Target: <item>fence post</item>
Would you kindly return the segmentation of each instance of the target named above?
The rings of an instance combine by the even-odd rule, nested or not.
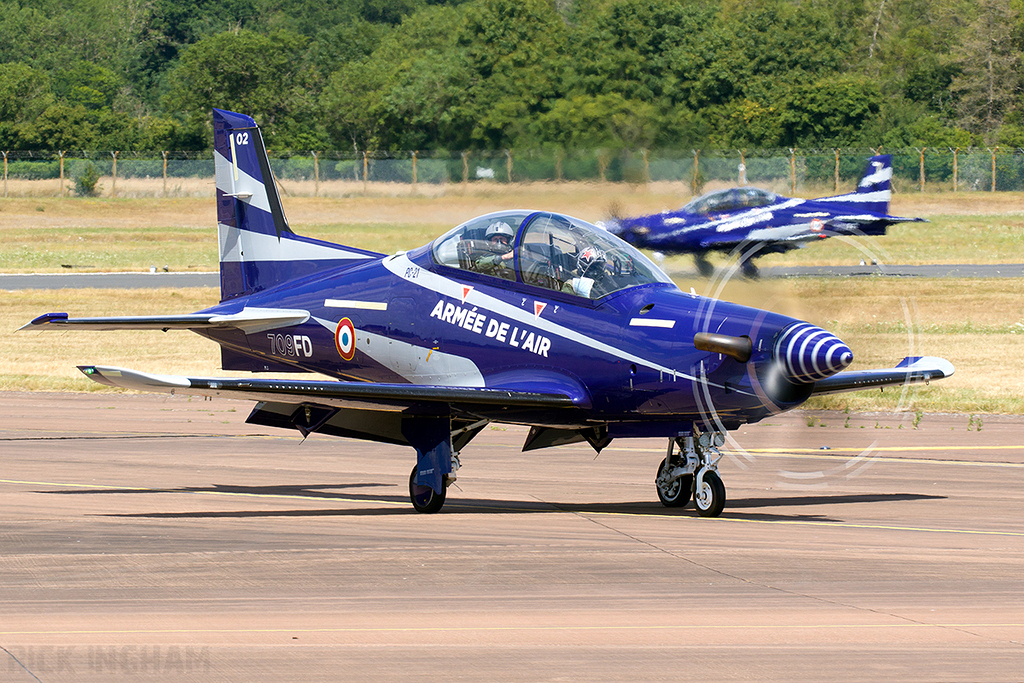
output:
[[[695,148],[694,153],[693,171],[692,182],[692,193],[695,197],[697,194],[699,171],[699,156],[700,150]]]
[[[648,149],[644,148],[642,149],[643,167],[644,168],[643,175],[643,179],[645,184],[649,184],[651,181],[649,166],[649,162]]]
[[[506,149],[505,152],[506,157],[506,161],[507,183],[511,185],[512,181],[513,157],[510,149]]]
[[[413,151],[412,158],[412,188],[415,193],[418,180],[417,171],[417,167],[418,151]]]
[[[998,149],[998,145],[995,148],[990,150],[991,154],[991,167],[992,171],[991,190],[994,193],[996,190],[996,153]]]
[[[64,198],[64,160],[66,152],[64,151],[58,151],[59,159],[59,180],[60,196]]]
[[[162,161],[162,170],[163,192],[163,196],[166,197],[167,195],[167,169],[168,151],[161,151]]]
[[[952,149],[953,155],[953,190],[955,193],[958,189],[958,155],[959,147]]]
[[[469,175],[468,162],[468,158],[469,154],[467,151],[463,151],[461,154],[463,165],[462,182],[464,185],[468,184]]]
[[[796,195],[796,187],[795,164],[795,148],[790,148],[790,161],[791,183],[791,194]]]
[[[985,147],[988,152],[992,157],[992,186],[990,191],[995,191],[995,150],[998,150],[998,145],[997,144],[994,151],[992,147]]]
[[[116,195],[117,165],[118,151],[111,152],[113,160],[112,169],[112,198],[117,196]]]
[[[747,183],[746,171],[745,158],[745,150],[739,150],[740,154],[740,163],[738,166],[738,182],[740,186],[745,186]]]
[[[924,192],[925,180],[924,153],[927,148],[925,146],[924,148],[918,149],[919,153],[919,191]]]
[[[561,148],[555,150],[555,173],[557,182],[561,182],[563,179],[563,160],[564,152]]]
[[[363,153],[363,190],[364,196],[367,192],[368,174],[368,154],[365,150]]]
[[[834,148],[835,158],[834,181],[834,191],[838,194],[839,184],[839,177],[840,163],[839,159],[840,153],[840,148]]]
[[[8,151],[3,151],[4,167],[4,197],[8,197]]]
[[[319,175],[319,159],[318,161],[319,152],[315,151],[310,151],[311,155],[313,156],[314,164],[314,197],[318,197],[319,195],[320,178]]]

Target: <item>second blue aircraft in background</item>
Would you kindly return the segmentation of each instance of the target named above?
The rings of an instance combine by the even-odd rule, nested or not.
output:
[[[714,270],[706,258],[707,252],[717,251],[728,253],[739,248],[744,274],[756,277],[757,271],[753,258],[768,253],[780,253],[804,246],[808,243],[836,235],[884,235],[888,226],[897,223],[924,220],[889,215],[892,173],[891,156],[879,155],[870,158],[855,192],[816,199],[789,198],[755,187],[736,187],[712,192],[696,198],[678,210],[630,218],[613,219],[601,225],[634,246],[669,254],[685,253],[694,254],[699,273],[707,277]]]

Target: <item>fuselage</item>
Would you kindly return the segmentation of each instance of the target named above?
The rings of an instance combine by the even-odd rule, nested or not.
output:
[[[627,287],[595,300],[454,268],[437,263],[429,245],[408,253],[370,258],[354,266],[330,270],[221,304],[210,311],[234,313],[244,308],[306,310],[310,319],[294,327],[244,333],[238,330],[210,330],[202,333],[225,346],[229,355],[247,360],[234,369],[313,371],[344,380],[564,392],[595,420],[622,423],[618,432],[652,435],[677,434],[680,423],[692,421],[712,409],[729,424],[755,421],[774,410],[759,393],[758,368],[771,362],[774,345],[781,331],[801,321],[786,316],[689,294],[664,281]],[[697,350],[692,340],[699,331],[751,338],[753,353],[745,364],[723,354]],[[544,420],[530,415],[530,424]]]

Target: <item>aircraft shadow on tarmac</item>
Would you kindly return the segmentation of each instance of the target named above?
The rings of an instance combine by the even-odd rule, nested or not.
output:
[[[205,487],[94,489],[39,491],[45,493],[68,495],[176,493],[308,498],[322,500],[336,499],[354,503],[387,503],[388,507],[363,507],[347,509],[313,510],[254,510],[116,513],[98,515],[110,517],[149,518],[210,518],[372,516],[416,514],[405,496],[358,493],[332,492],[339,490],[390,487],[394,484],[367,483],[259,486],[215,485]],[[682,508],[667,508],[654,501],[595,503],[566,503],[535,500],[510,501],[481,499],[450,499],[443,514],[529,514],[560,513],[601,514],[662,517],[696,515],[692,503]],[[845,505],[861,503],[896,502],[945,499],[945,496],[906,493],[842,494],[833,495],[818,493],[812,495],[729,499],[723,517],[755,521],[773,521],[777,520],[839,522],[843,520],[820,514],[803,515],[737,511],[756,508],[780,509],[820,505]]]

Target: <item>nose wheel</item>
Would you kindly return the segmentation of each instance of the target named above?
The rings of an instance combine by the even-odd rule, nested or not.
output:
[[[686,505],[692,497],[698,514],[704,517],[717,517],[723,511],[726,499],[725,487],[717,471],[717,465],[722,455],[718,447],[724,444],[724,435],[717,432],[697,434],[685,433],[669,440],[667,455],[660,465],[655,481],[659,499],[665,507],[681,507]]]
[[[694,500],[695,506],[699,515],[705,517],[717,517],[723,511],[726,499],[726,493],[724,485],[716,471],[706,470],[700,478],[699,484],[695,485]]]

